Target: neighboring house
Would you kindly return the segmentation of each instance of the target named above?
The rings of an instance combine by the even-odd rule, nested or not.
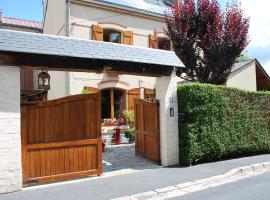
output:
[[[2,10],[0,10],[0,29],[5,29],[21,31],[38,33],[42,33],[43,25],[43,23],[41,22],[32,21],[20,19],[5,17],[1,16],[3,15]]]
[[[74,37],[89,40],[95,40],[101,42],[109,42],[126,45],[132,45],[139,46],[143,48],[157,48],[167,50],[171,50],[171,45],[169,40],[165,37],[164,30],[164,13],[171,1],[143,0],[132,0],[126,1],[112,0],[108,1],[98,0],[72,0],[69,7],[67,0],[62,0],[56,1],[52,0],[48,0],[46,6],[44,24],[44,33],[58,35]],[[93,92],[101,89],[102,101],[102,118],[113,118],[124,109],[134,109],[134,99],[140,95],[148,99],[152,99],[154,94],[155,81],[156,77],[149,77],[128,75],[124,75],[110,71],[110,67],[108,64],[99,74],[93,73],[63,72],[49,72],[51,76],[51,89],[48,94],[48,99],[54,99],[70,95],[82,93],[83,89]],[[140,88],[145,88],[144,92],[140,92]],[[65,24],[70,24],[69,28]],[[70,13],[70,17],[66,16]]]
[[[46,98],[47,92],[45,91],[41,91],[37,90],[37,81],[38,71],[34,71],[30,69],[21,69],[21,86],[22,102],[23,104],[25,100],[30,101],[34,100],[32,99],[38,96],[38,98]],[[38,33],[42,33],[43,31],[43,23],[41,22],[32,21],[20,19],[5,17],[3,17],[3,13],[1,9],[0,12],[0,29],[4,29],[20,31]],[[30,98],[29,100],[29,96],[31,96]]]
[[[233,68],[232,72],[229,77],[226,85],[230,87],[234,87],[251,91],[258,91],[263,90],[270,91],[270,77],[260,64],[257,59],[251,59],[253,60],[241,61],[236,63]]]

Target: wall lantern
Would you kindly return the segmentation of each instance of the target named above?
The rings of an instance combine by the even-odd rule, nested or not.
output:
[[[46,90],[50,90],[50,76],[47,72],[43,71],[44,72],[39,73],[38,78],[38,88],[41,89]]]

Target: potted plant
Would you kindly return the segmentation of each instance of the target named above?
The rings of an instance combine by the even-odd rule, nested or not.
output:
[[[135,140],[135,128],[129,128],[125,129],[125,137],[129,139],[129,143],[133,143]]]
[[[134,129],[135,120],[134,111],[130,111],[126,110],[124,111],[123,112],[123,116],[124,120],[127,125],[127,128],[125,130],[125,137],[128,138],[130,143],[134,142],[135,140],[135,127]]]

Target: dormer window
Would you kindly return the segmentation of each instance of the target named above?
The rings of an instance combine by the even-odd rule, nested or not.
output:
[[[103,32],[103,41],[108,42],[117,43],[121,43],[121,32],[116,31],[111,29],[105,29]]]

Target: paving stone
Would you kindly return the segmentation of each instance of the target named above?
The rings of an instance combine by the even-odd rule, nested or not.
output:
[[[123,145],[116,145],[106,149],[104,153],[103,154],[103,171],[106,172],[124,169],[133,169],[137,170],[142,169],[148,169],[159,168],[160,166],[156,164],[156,163],[142,157],[135,154],[135,144],[125,144]]]

